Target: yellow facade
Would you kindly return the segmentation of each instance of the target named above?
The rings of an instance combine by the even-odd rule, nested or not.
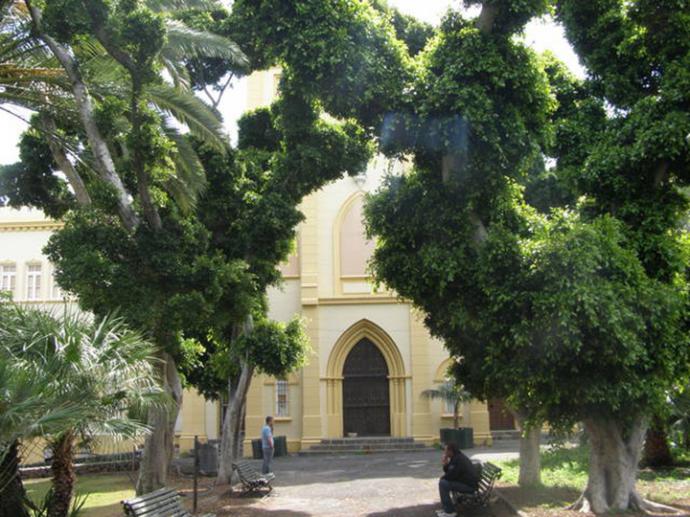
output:
[[[301,207],[306,219],[300,227],[296,253],[284,267],[284,285],[269,292],[270,314],[273,319],[285,321],[299,313],[304,319],[313,350],[308,365],[288,380],[288,415],[276,419],[275,435],[286,435],[290,452],[307,448],[323,439],[343,437],[345,431],[344,414],[343,370],[350,352],[363,338],[375,343],[387,366],[390,436],[411,437],[428,445],[438,440],[440,428],[452,425],[452,418],[440,402],[426,400],[421,393],[444,380],[449,358],[441,343],[430,336],[420,317],[410,305],[398,299],[395,294],[372,285],[366,270],[353,271],[360,254],[371,247],[360,234],[360,242],[353,238],[351,210],[358,209],[365,194],[376,189],[386,173],[404,172],[405,164],[376,157],[365,173],[355,178],[342,178],[306,198]],[[266,416],[276,413],[277,381],[258,375],[251,384],[247,409],[245,451],[251,453],[250,440],[258,437]],[[248,80],[248,110],[271,103],[280,71],[274,70],[253,74]],[[464,405],[460,417],[462,426],[473,428],[476,443],[491,444],[489,415],[485,404],[475,401]]]

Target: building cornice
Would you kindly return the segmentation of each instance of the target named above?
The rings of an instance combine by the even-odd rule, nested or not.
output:
[[[318,305],[349,305],[372,304],[403,304],[408,303],[403,300],[394,296],[378,296],[374,295],[372,296],[346,296],[323,298],[319,298],[317,302]]]
[[[65,223],[58,221],[48,220],[46,221],[8,221],[0,222],[0,232],[18,232],[41,231],[50,231],[59,229],[63,227]]]

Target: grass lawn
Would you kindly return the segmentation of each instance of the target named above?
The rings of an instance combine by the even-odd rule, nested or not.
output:
[[[526,512],[541,515],[545,509],[563,509],[576,500],[587,483],[588,450],[585,446],[572,448],[557,448],[542,452],[542,486],[527,488],[517,488],[519,468],[519,460],[496,462],[504,470],[500,483],[501,491],[517,508]],[[654,470],[644,469],[640,472],[638,483],[638,492],[647,498],[663,503],[685,507],[690,504],[690,467],[676,467],[675,468]]]
[[[128,476],[122,472],[117,474],[93,474],[78,476],[76,490],[78,494],[88,494],[84,509],[83,517],[122,517],[122,509],[120,501],[134,496],[134,486]],[[50,479],[40,479],[32,480],[24,480],[24,485],[30,498],[36,502],[41,502],[50,486]]]

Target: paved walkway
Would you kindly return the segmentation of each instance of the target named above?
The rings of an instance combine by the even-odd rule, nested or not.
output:
[[[276,475],[273,494],[260,499],[223,498],[214,505],[219,517],[227,515],[253,517],[261,516],[300,517],[316,516],[345,517],[365,516],[370,517],[408,517],[435,516],[435,510],[439,509],[437,485],[441,470],[440,463],[440,450],[418,452],[356,455],[295,456],[274,459],[274,470]],[[517,447],[514,442],[491,448],[478,448],[465,451],[470,457],[484,461],[494,461],[518,457]],[[507,515],[494,508],[475,515]],[[258,460],[255,465],[260,468]]]

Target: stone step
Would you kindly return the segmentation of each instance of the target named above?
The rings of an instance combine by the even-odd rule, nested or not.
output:
[[[402,438],[386,437],[348,437],[344,438],[324,439],[319,443],[312,446],[304,451],[300,451],[300,455],[323,454],[365,454],[374,453],[397,452],[419,451],[430,450],[424,444],[415,442],[413,438],[406,437]]]
[[[424,448],[426,445],[419,443],[397,444],[382,444],[343,444],[337,445],[317,444],[312,446],[309,450],[318,450],[322,451],[333,450],[349,451],[366,450],[377,450],[381,449],[400,450]]]
[[[421,443],[422,447],[396,448],[355,449],[344,449],[335,448],[319,450],[314,450],[314,447],[299,452],[299,456],[322,455],[373,454],[411,452],[422,452],[429,451],[434,449],[425,446]]]
[[[491,434],[494,441],[501,440],[520,440],[520,431],[516,430],[502,430],[500,431],[491,431]]]
[[[415,443],[413,438],[375,437],[347,437],[349,438],[326,439],[321,440],[320,444],[327,445],[360,444],[406,444]]]

